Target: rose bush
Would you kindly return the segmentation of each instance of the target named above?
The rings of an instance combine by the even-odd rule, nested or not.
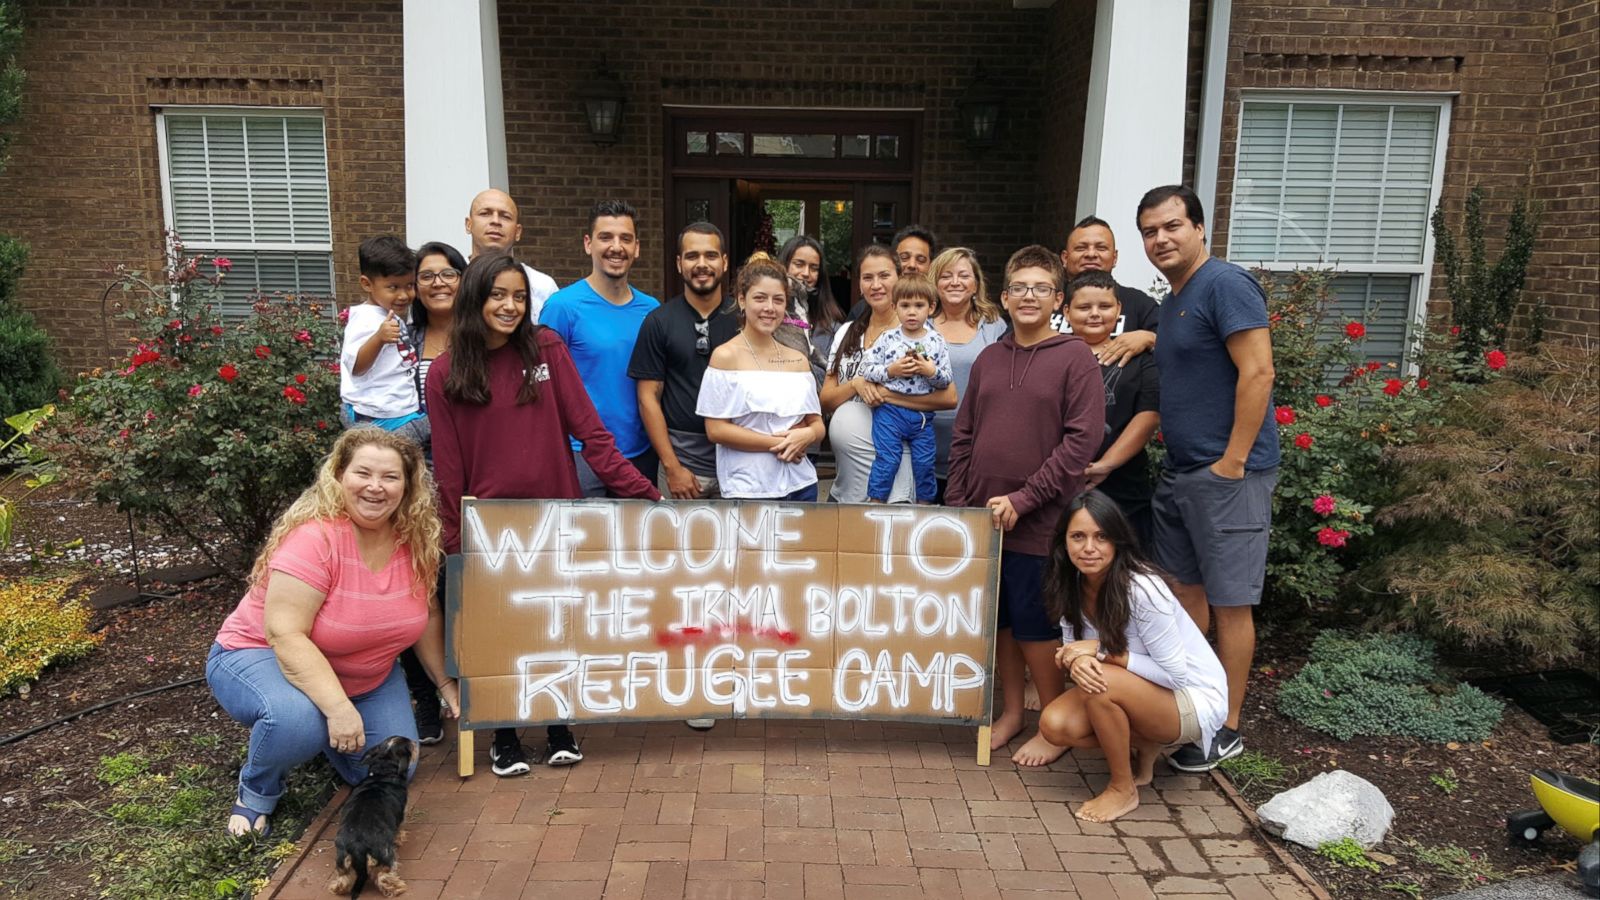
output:
[[[218,314],[219,287],[230,265],[226,259],[184,255],[174,240],[175,261],[159,279],[120,266],[106,295],[118,297],[113,309],[131,329],[130,351],[121,365],[80,375],[76,387],[64,394],[56,416],[36,434],[35,444],[60,464],[63,478],[101,501],[156,520],[170,530],[186,535],[217,564],[234,566],[250,558],[281,510],[309,483],[338,431],[340,335],[328,300],[281,295],[259,298],[250,317],[226,324]]]
[[[1267,294],[1276,372],[1273,417],[1279,431],[1282,460],[1274,503],[1267,587],[1286,610],[1335,598],[1373,531],[1372,510],[1394,500],[1396,475],[1384,466],[1385,450],[1415,441],[1419,428],[1437,421],[1443,404],[1459,391],[1476,389],[1474,383],[1489,380],[1505,358],[1500,350],[1471,360],[1448,332],[1433,333],[1419,354],[1420,370],[1415,376],[1393,365],[1365,359],[1366,323],[1334,319],[1329,271],[1302,270],[1289,273],[1257,272]]]

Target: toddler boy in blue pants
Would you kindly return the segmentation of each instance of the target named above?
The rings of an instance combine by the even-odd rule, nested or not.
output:
[[[937,305],[937,294],[931,282],[922,277],[903,277],[895,283],[892,296],[900,326],[884,333],[864,354],[861,375],[867,380],[906,395],[926,395],[942,390],[952,382],[952,368],[944,339],[926,323]],[[917,503],[932,504],[938,491],[935,470],[936,449],[933,415],[885,403],[872,409],[872,430],[875,458],[869,474],[868,493],[869,502],[887,502],[906,444],[910,446]]]

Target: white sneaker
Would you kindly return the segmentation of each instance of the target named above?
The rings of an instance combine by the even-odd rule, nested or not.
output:
[[[697,718],[685,720],[686,724],[692,729],[700,731],[709,731],[715,726],[717,720],[710,718]]]

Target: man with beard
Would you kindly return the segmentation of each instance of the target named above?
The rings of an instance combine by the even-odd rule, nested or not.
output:
[[[637,382],[638,409],[652,446],[660,461],[658,484],[662,494],[680,500],[713,499],[721,497],[716,475],[715,447],[706,436],[704,419],[695,414],[700,387],[712,351],[737,334],[740,327],[732,298],[725,298],[723,285],[727,267],[722,234],[715,225],[703,222],[689,225],[679,234],[677,264],[685,291],[646,315],[626,373]]]
[[[1098,361],[1103,365],[1124,365],[1131,358],[1155,348],[1160,306],[1146,292],[1118,283],[1115,293],[1122,310],[1121,319],[1115,324],[1110,338],[1095,348]],[[1092,271],[1112,273],[1118,258],[1113,232],[1107,221],[1091,215],[1079,221],[1070,232],[1061,255],[1069,283],[1085,272]],[[1063,308],[1052,317],[1052,324],[1062,333],[1072,333]]]
[[[517,205],[504,191],[489,189],[481,192],[473,198],[465,224],[471,243],[469,259],[492,252],[512,252],[522,233]],[[554,279],[524,262],[523,267],[528,277],[530,288],[528,304],[528,316],[531,322],[539,323],[542,309],[548,298],[558,290]]]
[[[632,204],[612,199],[594,204],[582,243],[593,264],[590,275],[551,295],[539,320],[562,338],[603,424],[615,439],[617,449],[652,483],[658,479],[658,459],[639,413],[638,388],[628,369],[642,324],[649,313],[659,307],[659,301],[628,284],[629,271],[641,252],[635,228],[637,214]],[[574,456],[585,497],[606,497],[606,488],[577,451],[579,444],[574,440]]]

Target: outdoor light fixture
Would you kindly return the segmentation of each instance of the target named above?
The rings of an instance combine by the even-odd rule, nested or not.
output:
[[[966,142],[969,148],[976,150],[991,147],[997,142],[1003,103],[1003,96],[988,80],[981,63],[975,66],[973,78],[956,102]]]
[[[603,55],[593,74],[579,88],[579,95],[584,104],[588,125],[592,140],[598,145],[614,144],[617,140],[622,110],[627,97],[619,76],[608,67]]]

